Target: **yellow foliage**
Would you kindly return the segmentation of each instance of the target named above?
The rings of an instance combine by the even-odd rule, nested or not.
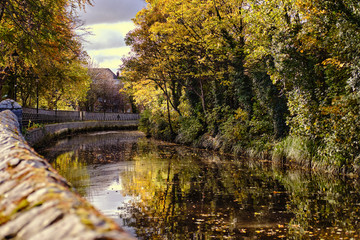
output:
[[[342,63],[339,59],[335,58],[328,58],[322,62],[322,65],[326,66],[327,65],[331,65],[335,66],[339,69],[343,68],[345,64],[346,63]]]
[[[247,112],[240,108],[238,108],[235,112],[235,116],[234,114],[235,119],[245,121],[248,119],[248,112]]]

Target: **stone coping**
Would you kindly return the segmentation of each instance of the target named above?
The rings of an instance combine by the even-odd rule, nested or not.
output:
[[[15,115],[10,111],[7,110],[0,113],[0,239],[53,240],[68,239],[95,239],[134,239],[126,233],[113,221],[104,216],[85,200],[72,190],[70,184],[53,169],[50,164],[35,152],[28,144],[19,132],[19,125]]]
[[[22,109],[22,108],[18,103],[11,99],[6,99],[0,102],[0,109]]]

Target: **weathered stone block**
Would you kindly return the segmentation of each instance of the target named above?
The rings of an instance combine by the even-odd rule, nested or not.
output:
[[[22,108],[18,103],[11,99],[7,99],[0,102],[0,112],[7,110],[9,110],[13,112],[16,116],[17,117],[18,125],[19,129],[21,129],[22,117],[23,113]]]
[[[134,239],[123,232],[117,224],[104,216],[77,194],[72,191],[70,185],[63,177],[59,176],[47,161],[43,159],[29,146],[25,140],[19,133],[18,128],[18,123],[15,114],[10,111],[2,111],[0,115],[0,235],[0,239],[49,239],[53,240],[60,239],[82,239],[86,240],[105,239]]]

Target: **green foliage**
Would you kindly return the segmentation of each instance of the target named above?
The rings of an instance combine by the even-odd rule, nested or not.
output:
[[[168,141],[172,141],[173,139],[169,123],[166,120],[163,115],[160,111],[156,111],[146,110],[141,114],[141,116],[139,124],[139,130],[144,132],[147,136],[152,136],[158,139],[166,140]]]
[[[316,149],[316,145],[310,139],[303,137],[295,136],[289,136],[284,139],[275,145],[272,156],[272,160],[278,163],[285,163],[285,159],[295,162],[303,166],[312,162]]]
[[[151,116],[151,111],[149,110],[144,110],[141,114],[140,120],[139,123],[139,130],[145,133],[147,137],[148,136],[151,136],[151,124],[150,120]]]
[[[230,115],[227,119],[220,127],[221,134],[222,144],[221,150],[225,152],[231,151],[233,146],[238,145],[237,147],[244,149],[250,141],[248,131],[248,127],[249,117],[247,112],[239,108],[234,115]]]
[[[250,138],[249,136],[250,141],[247,147],[246,152],[250,157],[259,158],[263,159],[268,157],[271,151],[274,140],[278,138],[279,136],[278,132],[274,130],[278,127],[278,122],[273,121],[282,121],[269,114],[269,111],[264,111],[265,106],[259,102],[255,102],[253,106],[253,116],[249,123],[250,128],[249,132]]]
[[[44,126],[44,124],[32,122],[31,121],[30,119],[28,125],[26,129],[29,130],[37,128],[40,128]]]
[[[28,0],[22,1],[9,0],[0,2],[0,90],[1,98],[10,98],[15,99],[25,106],[35,107],[37,96],[40,102],[45,103],[49,109],[73,107],[85,96],[90,80],[84,67],[87,56],[83,51],[78,36],[75,31],[79,23],[76,13],[75,8],[82,9],[90,0],[56,0],[52,1]]]
[[[351,95],[334,100],[331,106],[322,108],[322,114],[328,116],[319,125],[319,132],[322,133],[322,146],[319,151],[319,161],[324,164],[333,166],[342,171],[351,171],[359,169],[359,158],[360,148],[359,144],[360,136],[360,100],[358,94],[349,94]]]
[[[134,54],[123,62],[124,77],[133,85],[135,100],[146,102],[146,106],[153,110],[151,124],[160,131],[151,130],[157,136],[170,132],[179,135],[178,140],[183,143],[209,146],[228,152],[246,153],[252,156],[262,157],[269,154],[274,143],[279,141],[274,150],[274,159],[293,159],[300,163],[345,171],[357,171],[359,162],[359,111],[360,71],[359,2],[351,0],[336,0],[332,1],[286,0],[206,1],[148,0],[148,7],[139,13],[135,19],[136,29],[128,35],[127,42],[132,48]],[[147,90],[155,86],[152,96],[146,100]],[[153,104],[157,100],[162,104]],[[189,106],[184,110],[183,105]]]
[[[180,120],[180,126],[177,138],[176,137],[177,142],[184,144],[190,144],[196,142],[204,131],[204,127],[201,123],[198,118],[194,117],[189,117],[185,118],[185,117]]]
[[[317,106],[315,102],[311,100],[310,94],[305,91],[295,90],[289,93],[289,103],[288,103],[290,115],[288,119],[288,124],[291,128],[290,131],[292,135],[305,137],[308,138],[316,138],[316,128],[315,128],[318,111]]]

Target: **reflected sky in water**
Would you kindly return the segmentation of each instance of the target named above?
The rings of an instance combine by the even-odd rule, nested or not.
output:
[[[77,190],[81,194],[103,213],[112,218],[121,226],[139,239],[344,239],[359,238],[360,208],[360,185],[358,179],[332,177],[325,174],[312,174],[280,169],[266,161],[253,161],[246,159],[236,160],[229,156],[219,155],[213,152],[202,150],[146,139],[142,133],[134,131],[91,133],[61,140],[41,152],[52,164]]]

